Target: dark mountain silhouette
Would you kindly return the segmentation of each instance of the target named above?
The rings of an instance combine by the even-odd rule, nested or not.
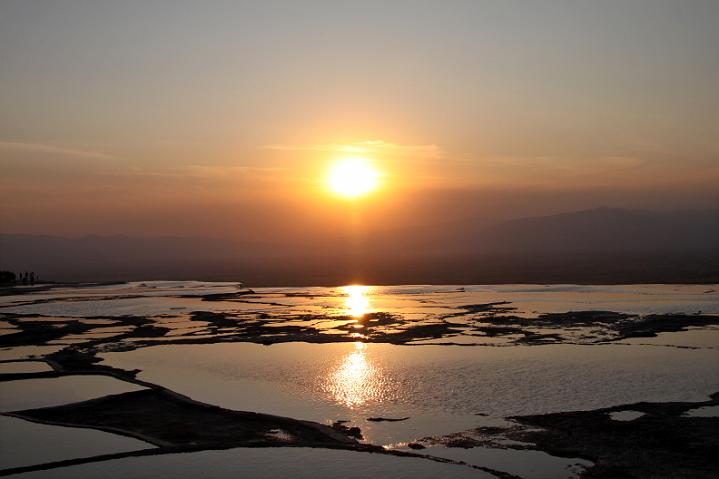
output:
[[[592,210],[516,220],[503,223],[491,229],[484,237],[479,239],[495,251],[548,253],[577,252],[587,253],[608,252],[648,253],[677,252],[717,253],[719,249],[719,210],[700,211],[664,212],[641,211],[606,208],[597,208]]]
[[[388,231],[364,238],[349,248],[347,242],[324,238],[314,242],[254,243],[206,238],[99,236],[86,236],[79,238],[14,234],[0,235],[0,268],[9,270],[36,270],[42,277],[61,281],[149,279],[199,279],[244,281],[255,284],[332,284],[360,281],[371,283],[421,283],[563,282],[596,283],[648,282],[719,282],[719,210],[661,212],[598,208],[591,210],[498,222],[482,220],[445,223],[428,227]]]
[[[501,222],[491,222],[485,219],[447,223],[426,227],[387,232],[369,240],[377,248],[405,250],[409,248],[423,252],[445,252],[449,250],[464,254],[479,254],[483,252],[497,254],[616,253],[636,253],[640,254],[665,252],[692,253],[716,253],[719,242],[719,210],[662,212],[617,209],[613,208],[597,208],[588,210],[546,216],[525,218]]]

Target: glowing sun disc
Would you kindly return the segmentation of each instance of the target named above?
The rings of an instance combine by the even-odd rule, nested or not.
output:
[[[379,181],[379,173],[366,159],[362,158],[350,157],[352,158],[344,158],[336,162],[330,169],[327,181],[330,190],[341,196],[352,198],[366,194],[377,188]]]

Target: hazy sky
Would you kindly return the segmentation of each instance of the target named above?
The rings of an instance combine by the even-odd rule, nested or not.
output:
[[[325,192],[323,178],[328,164],[353,146],[384,171],[383,189],[361,201],[366,221],[381,229],[465,217],[510,217],[566,211],[601,205],[666,209],[719,207],[719,1],[702,1],[351,1],[77,1],[1,0],[0,9],[0,228],[3,232],[181,234],[260,238],[303,230],[341,227],[348,205]]]

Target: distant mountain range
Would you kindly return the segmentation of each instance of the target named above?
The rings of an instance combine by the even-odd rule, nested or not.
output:
[[[350,246],[344,241],[323,238],[311,243],[255,243],[204,238],[163,237],[85,236],[78,238],[17,234],[0,234],[0,268],[16,271],[35,271],[43,278],[60,281],[90,281],[144,279],[187,279],[236,280],[259,285],[287,285],[334,284],[358,281],[369,283],[456,283],[547,282],[608,283],[639,282],[719,282],[719,210],[662,212],[599,208],[549,216],[525,218],[502,222],[467,221],[376,233]]]
[[[512,252],[560,253],[564,252],[587,253],[608,252],[647,253],[676,252],[717,253],[719,249],[719,210],[702,211],[658,212],[600,208],[550,216],[519,219],[499,224],[492,228],[484,238],[487,245],[497,250]]]

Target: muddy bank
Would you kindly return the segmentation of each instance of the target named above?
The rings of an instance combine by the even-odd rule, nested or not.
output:
[[[353,439],[328,426],[289,418],[256,413],[230,410],[190,400],[167,390],[157,389],[146,389],[60,406],[14,412],[8,415],[42,423],[98,429],[133,437],[161,447],[188,448],[225,448],[245,446],[279,446],[286,445],[320,447],[355,447],[358,443]]]
[[[487,447],[504,449],[537,450],[559,457],[587,459],[594,464],[582,472],[581,476],[588,478],[715,478],[719,472],[719,417],[691,417],[686,413],[696,408],[719,405],[719,391],[703,402],[636,403],[588,411],[579,411],[512,417],[508,418],[515,425],[508,427],[484,427],[438,437],[426,437],[408,445],[411,449],[423,449],[434,446],[462,448]]]
[[[639,403],[591,411],[570,412],[512,418],[521,425],[542,430],[519,430],[509,434],[512,439],[535,443],[537,448],[553,455],[568,457],[581,457],[591,460],[596,465],[585,472],[584,477],[618,478],[627,477],[683,477],[702,478],[717,477],[719,470],[719,417],[691,417],[684,415],[688,411],[699,407],[719,405],[719,393],[715,393],[710,400],[700,403],[683,402],[673,403]],[[632,420],[613,420],[611,414],[623,411],[637,411],[645,414]]]

